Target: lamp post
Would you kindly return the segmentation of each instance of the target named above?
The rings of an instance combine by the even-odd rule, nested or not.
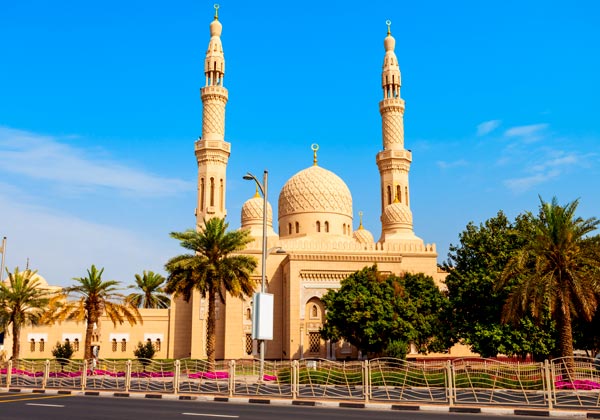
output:
[[[242,177],[246,180],[253,180],[260,190],[263,196],[263,217],[262,246],[262,256],[261,279],[261,296],[265,293],[266,271],[267,247],[267,234],[266,230],[267,226],[267,198],[268,176],[268,171],[264,169],[263,180],[262,184],[252,173],[248,173]],[[264,367],[265,345],[264,339],[259,337],[259,356],[260,360],[259,379],[261,382],[264,377]],[[260,321],[260,307],[258,312],[256,306],[258,305],[259,297],[255,295],[253,300],[255,304],[254,312],[257,321]],[[255,329],[257,327],[256,322],[253,323]],[[258,327],[260,327],[262,323],[258,322]]]
[[[0,267],[0,282],[4,281],[3,280],[4,272],[5,260],[6,246],[6,242],[7,238],[3,237],[2,241],[2,245],[0,247],[0,251],[2,254],[1,262]]]

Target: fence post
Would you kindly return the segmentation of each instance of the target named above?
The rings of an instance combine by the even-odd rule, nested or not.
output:
[[[132,364],[131,360],[127,360],[126,363],[126,367],[125,386],[125,391],[129,393],[131,378]]]
[[[82,370],[81,383],[81,387],[82,391],[85,391],[87,384],[87,369],[88,367],[87,360],[84,359],[83,361]]]
[[[229,395],[231,398],[234,394],[235,388],[235,370],[236,364],[235,360],[230,360],[229,365]]]
[[[553,396],[554,384],[552,377],[551,370],[549,361],[546,359],[543,364],[543,368],[545,375],[545,381],[542,382],[545,383],[545,389],[547,397],[549,410],[553,408],[553,400],[554,394]]]
[[[453,406],[455,402],[454,393],[454,375],[452,362],[449,359],[446,364],[446,371],[448,391],[448,396],[449,406]]]
[[[11,360],[9,360],[7,366],[7,377],[6,381],[7,385],[7,388],[10,388],[11,382],[12,373],[13,365],[13,361]]]
[[[49,376],[50,362],[51,361],[47,360],[44,363],[44,373],[42,383],[42,388],[45,389],[46,387]]]
[[[174,393],[177,394],[179,393],[180,371],[181,372],[180,360],[176,360],[174,366],[175,367],[173,385],[174,389]]]
[[[369,400],[370,394],[369,383],[370,385],[369,365],[369,361],[364,359],[362,369],[363,382],[362,380],[364,399],[366,404]]]
[[[290,365],[290,383],[291,387],[292,397],[293,400],[297,398],[298,394],[298,383],[297,385],[298,377],[298,368],[299,364],[297,360],[293,360]]]

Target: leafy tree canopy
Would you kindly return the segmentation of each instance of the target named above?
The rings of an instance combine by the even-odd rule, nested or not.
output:
[[[448,330],[439,316],[445,311],[446,300],[443,294],[436,286],[432,278],[421,274],[406,274],[399,276],[379,274],[376,264],[354,273],[342,282],[339,290],[329,290],[322,300],[326,310],[326,321],[321,333],[324,338],[335,340],[345,339],[366,354],[404,357],[410,343],[414,343],[420,352],[443,351],[448,347],[448,342],[444,338],[443,332]]]
[[[450,246],[448,260],[443,267],[448,273],[445,283],[448,289],[450,312],[448,316],[451,322],[454,338],[470,346],[471,350],[485,357],[493,357],[500,354],[525,356],[530,353],[539,358],[546,357],[554,351],[555,345],[554,325],[545,314],[537,323],[525,313],[514,326],[502,323],[502,313],[503,307],[512,289],[519,280],[513,279],[500,287],[500,278],[508,262],[526,243],[527,233],[532,231],[533,216],[528,213],[518,216],[513,223],[500,210],[496,216],[486,221],[478,226],[471,222],[459,236],[459,244]]]

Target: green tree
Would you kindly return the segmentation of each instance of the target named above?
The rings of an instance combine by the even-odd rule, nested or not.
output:
[[[208,298],[207,335],[206,348],[207,358],[210,365],[214,367],[215,355],[215,301],[218,297],[223,304],[227,293],[240,298],[253,294],[256,283],[251,276],[257,265],[255,257],[235,253],[244,249],[251,240],[248,230],[227,231],[228,225],[222,218],[212,218],[204,222],[204,226],[198,231],[189,229],[183,232],[172,232],[171,236],[180,241],[180,246],[194,252],[174,257],[166,263],[165,268],[169,274],[165,291],[176,296],[181,295],[188,303],[194,290],[198,291],[203,298]]]
[[[68,341],[64,343],[57,342],[55,347],[52,351],[52,354],[55,358],[60,359],[67,359],[67,360],[71,358],[74,352],[74,349],[72,345]]]
[[[557,327],[558,335],[558,355],[562,357],[573,357],[573,340],[572,323],[574,318],[580,317],[590,322],[596,310],[600,291],[600,261],[595,248],[586,243],[586,237],[598,227],[600,221],[595,218],[584,219],[575,215],[579,200],[561,206],[554,196],[550,203],[543,201],[540,197],[540,207],[538,216],[532,220],[532,230],[523,234],[524,245],[510,260],[502,274],[503,282],[517,281],[509,296],[504,309],[503,320],[513,322],[521,317],[523,313],[530,313],[537,319],[543,318],[549,312]]]
[[[94,327],[99,322],[101,315],[105,314],[115,325],[128,321],[130,325],[134,325],[138,322],[142,323],[142,319],[137,308],[126,301],[124,296],[118,292],[118,286],[120,282],[114,280],[102,281],[103,268],[99,270],[93,265],[87,271],[87,277],[73,278],[78,284],[63,289],[63,295],[66,299],[56,303],[53,318],[58,321],[69,320],[74,320],[78,322],[86,322],[86,328],[84,350],[84,359],[92,359],[92,335]],[[76,300],[67,300],[74,295]]]
[[[135,285],[130,285],[129,288],[134,288],[139,290],[139,292],[130,294],[125,298],[130,304],[139,308],[168,308],[170,305],[170,298],[164,291],[163,284],[166,279],[160,274],[149,271],[143,271],[143,275],[135,274]]]
[[[530,353],[539,359],[546,357],[554,351],[554,327],[548,316],[542,318],[542,323],[534,322],[529,315],[522,316],[515,327],[502,322],[502,310],[515,280],[499,286],[502,273],[507,263],[526,242],[523,236],[532,230],[532,216],[528,214],[518,216],[513,223],[500,210],[495,217],[489,219],[478,226],[470,222],[459,236],[459,245],[450,245],[448,260],[443,267],[448,273],[445,282],[448,292],[451,326],[454,339],[466,344],[475,352],[484,357],[493,357],[499,354],[525,356]]]
[[[326,310],[326,321],[320,334],[326,339],[338,340],[344,339],[366,354],[404,357],[409,343],[414,343],[420,352],[446,350],[448,343],[443,340],[440,334],[444,329],[439,316],[444,312],[445,298],[435,285],[432,278],[419,274],[405,274],[399,277],[391,275],[381,275],[375,265],[354,273],[342,281],[340,289],[329,291],[321,298]]]
[[[134,356],[139,359],[152,359],[154,356],[156,351],[151,341],[146,341],[146,343],[138,342],[136,349],[134,351]]]
[[[49,302],[51,296],[50,292],[41,288],[40,283],[36,278],[37,271],[27,269],[21,272],[17,266],[12,274],[7,268],[8,279],[4,282],[0,282],[0,331],[7,331],[10,326],[12,326],[12,335],[13,339],[12,348],[12,359],[18,359],[20,355],[20,336],[21,328],[26,325],[36,325],[44,323],[44,312]]]

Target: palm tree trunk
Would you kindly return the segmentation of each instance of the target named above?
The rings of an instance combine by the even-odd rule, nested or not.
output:
[[[15,360],[19,359],[20,353],[20,335],[21,325],[17,322],[13,322],[12,328],[13,330],[13,338],[12,355],[12,359]]]
[[[558,304],[557,325],[559,336],[559,341],[558,345],[559,349],[559,356],[565,358],[564,362],[569,379],[570,381],[574,369],[573,350],[572,323],[571,318],[570,307],[566,304],[559,300]]]
[[[89,318],[87,322],[84,349],[84,360],[88,360],[92,358],[92,352],[91,348],[92,338],[94,326],[95,321],[90,318]]]
[[[210,288],[208,296],[209,302],[208,308],[207,325],[206,347],[207,359],[209,365],[209,369],[213,371],[215,370],[215,348],[216,338],[215,334],[216,314],[216,307],[215,303],[216,295],[214,288]]]

